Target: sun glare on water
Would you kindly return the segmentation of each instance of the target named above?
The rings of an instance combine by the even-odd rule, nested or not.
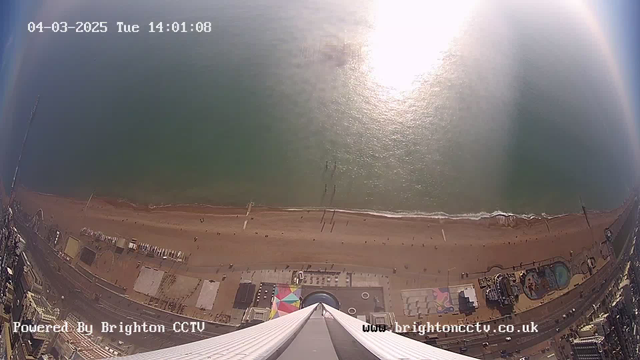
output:
[[[371,80],[383,87],[394,97],[401,97],[414,89],[422,77],[437,68],[443,55],[451,45],[453,40],[461,31],[477,1],[473,0],[432,1],[420,0],[379,0],[374,17],[374,27],[368,39],[367,65]]]

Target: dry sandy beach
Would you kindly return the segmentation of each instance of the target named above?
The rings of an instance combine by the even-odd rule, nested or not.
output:
[[[26,211],[33,214],[41,207],[47,224],[57,224],[65,233],[78,235],[83,226],[100,231],[106,235],[136,238],[140,241],[190,254],[189,267],[210,267],[231,264],[236,266],[265,264],[265,268],[278,264],[320,263],[397,269],[398,273],[414,273],[434,277],[440,283],[447,275],[447,269],[455,268],[455,274],[482,272],[495,265],[507,267],[557,256],[569,257],[571,251],[577,253],[603,238],[603,231],[623,211],[624,206],[608,212],[590,213],[591,231],[581,213],[544,220],[518,220],[510,226],[500,224],[497,218],[477,220],[413,218],[391,218],[379,216],[328,211],[292,211],[262,208],[253,208],[248,218],[244,208],[221,208],[197,206],[171,206],[152,209],[114,200],[94,197],[85,211],[86,200],[81,201],[33,192],[21,187],[16,196]],[[245,219],[249,221],[245,231],[242,227]]]

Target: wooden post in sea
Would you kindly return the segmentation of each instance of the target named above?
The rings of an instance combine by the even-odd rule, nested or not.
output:
[[[248,203],[247,210],[245,217],[245,220],[243,224],[243,230],[247,230],[246,229],[248,223],[249,217],[253,204],[252,200]]]
[[[588,217],[587,210],[581,198],[582,197],[579,197],[581,205],[586,222],[589,228],[590,234],[592,238],[593,241],[594,239],[593,230],[591,227]]]
[[[582,197],[579,197],[584,216],[586,221],[589,228],[591,228],[591,226],[588,217],[586,207],[585,207],[583,202],[581,198]]]
[[[83,211],[86,211],[87,207],[88,208],[90,201],[91,201],[94,194],[92,193],[85,206],[83,209]]]
[[[253,203],[251,200],[248,204],[247,208],[247,212],[245,216],[248,217],[252,208]]]
[[[320,206],[322,206],[327,192],[327,184],[325,183],[324,191],[322,196],[321,199]]]

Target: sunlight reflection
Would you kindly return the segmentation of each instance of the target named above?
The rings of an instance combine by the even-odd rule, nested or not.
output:
[[[459,33],[477,1],[473,0],[434,1],[414,0],[398,0],[394,1],[380,0],[376,11],[374,28],[368,39],[368,71],[373,81],[382,86],[394,97],[401,97],[415,88],[419,82],[420,78],[437,67],[444,53],[450,46],[453,40]]]

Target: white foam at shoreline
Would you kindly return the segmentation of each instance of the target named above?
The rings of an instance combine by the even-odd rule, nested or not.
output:
[[[566,213],[554,215],[550,215],[545,213],[539,214],[518,214],[500,211],[456,214],[450,214],[443,212],[393,211],[388,211],[361,209],[343,209],[320,207],[273,207],[258,205],[253,205],[257,208],[278,210],[285,211],[335,211],[339,213],[357,214],[377,216],[391,218],[417,218],[463,220],[481,220],[500,216],[505,217],[514,217],[526,220],[544,219],[548,220],[582,213]],[[176,207],[201,207],[217,209],[238,209],[243,207],[235,206],[220,206],[207,204],[193,203],[187,203],[183,204],[178,204],[146,205],[148,209],[158,209]],[[118,202],[127,204],[135,207],[144,205],[136,204],[125,199],[113,199]],[[34,192],[38,194],[49,196],[61,196],[40,192]],[[596,210],[588,210],[589,213],[601,213],[604,211]]]
[[[518,214],[500,211],[456,214],[450,214],[443,212],[421,212],[399,211],[386,211],[362,209],[345,209],[318,207],[282,207],[254,206],[257,208],[278,210],[285,211],[326,211],[330,212],[335,211],[339,213],[357,214],[377,216],[392,218],[420,218],[443,219],[455,219],[478,220],[500,216],[507,217],[515,217],[527,220],[542,219],[550,219],[579,214],[580,213],[566,213],[555,215],[550,215],[545,213],[539,214]],[[183,206],[188,207],[194,206],[221,209],[227,208],[232,209],[239,208],[232,206],[219,206],[207,204],[192,203],[190,204],[175,204],[149,205],[149,209],[158,209]],[[590,213],[599,213],[602,211],[593,210],[589,210]],[[121,201],[136,206],[133,203],[123,200]]]
[[[455,214],[450,214],[443,212],[404,212],[364,210],[359,210],[320,208],[282,208],[282,210],[291,211],[302,211],[313,210],[317,211],[321,210],[334,211],[341,213],[362,214],[394,218],[420,218],[443,219],[455,219],[478,220],[500,216],[507,217],[515,217],[528,220],[539,219],[549,219],[567,216],[574,215],[570,213],[555,215],[549,215],[545,213],[539,214],[517,214],[499,211],[495,211],[490,213],[486,212],[473,213]]]

